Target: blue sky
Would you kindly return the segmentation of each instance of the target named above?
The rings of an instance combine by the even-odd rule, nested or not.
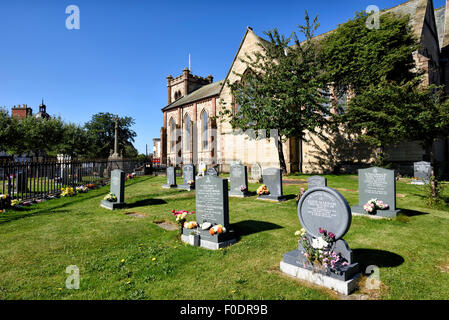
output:
[[[40,102],[44,97],[49,114],[59,115],[66,121],[82,124],[90,119],[96,112],[109,112],[133,117],[136,121],[134,128],[138,135],[134,146],[143,154],[147,143],[151,152],[152,138],[159,137],[162,124],[162,109],[167,103],[166,77],[170,74],[177,77],[188,64],[188,55],[191,54],[192,73],[201,76],[213,75],[216,81],[225,77],[247,27],[251,26],[257,34],[262,35],[264,31],[275,28],[286,34],[296,31],[297,25],[303,23],[304,11],[308,10],[311,16],[318,15],[320,24],[319,34],[332,29],[354,16],[354,12],[363,10],[369,5],[376,5],[382,9],[401,4],[402,0],[288,1],[201,0],[167,1],[131,0],[70,0],[3,0],[0,4],[0,106],[11,107],[18,104],[27,104],[37,113]],[[70,30],[66,29],[66,8],[70,5],[77,5],[80,10],[80,30]],[[445,4],[445,0],[434,0],[435,9]]]

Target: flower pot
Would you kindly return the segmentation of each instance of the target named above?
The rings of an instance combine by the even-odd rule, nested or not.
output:
[[[196,235],[189,235],[189,244],[193,246],[199,246],[200,242],[200,238],[198,234],[194,234]]]

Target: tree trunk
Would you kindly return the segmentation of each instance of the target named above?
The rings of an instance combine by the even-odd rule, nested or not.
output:
[[[282,142],[280,138],[278,138],[277,145],[279,159],[280,165],[280,167],[283,173],[286,174],[287,172],[287,168],[286,166],[285,159],[283,151],[283,147]]]

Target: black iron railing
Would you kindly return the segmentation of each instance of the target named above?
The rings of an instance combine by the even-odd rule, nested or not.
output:
[[[7,194],[10,199],[20,199],[25,200],[29,199],[42,198],[60,193],[62,188],[106,184],[110,177],[110,171],[116,169],[121,169],[127,174],[143,175],[151,173],[151,164],[142,162],[135,159],[125,159],[121,160],[56,160],[26,161],[20,162],[9,160],[0,160],[0,194]]]

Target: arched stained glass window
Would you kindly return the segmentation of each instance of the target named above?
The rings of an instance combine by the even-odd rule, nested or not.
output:
[[[203,149],[207,149],[208,147],[208,134],[209,136],[208,129],[208,115],[206,111],[203,111],[202,116],[202,135],[203,145]]]
[[[172,117],[169,123],[170,129],[170,148],[172,152],[174,151],[175,143],[175,123],[173,119]]]
[[[184,121],[184,126],[185,130],[184,139],[185,150],[188,151],[190,151],[191,133],[191,120],[189,115],[187,114]]]

